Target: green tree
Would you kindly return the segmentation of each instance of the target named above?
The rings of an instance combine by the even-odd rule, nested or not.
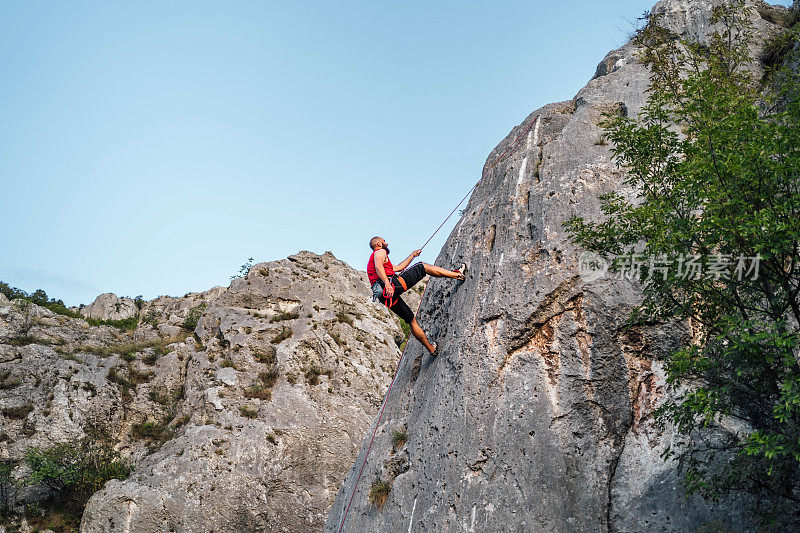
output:
[[[18,486],[18,482],[13,476],[13,469],[17,466],[16,461],[9,459],[0,459],[0,518],[10,512],[14,503],[14,499]]]
[[[635,38],[652,76],[647,101],[637,118],[608,117],[603,125],[616,162],[627,171],[627,182],[638,195],[632,202],[615,192],[601,197],[602,220],[589,222],[575,215],[564,224],[576,243],[611,260],[618,271],[638,258],[646,264],[635,274],[643,288],[643,303],[633,311],[632,322],[686,320],[692,327],[692,339],[666,359],[667,383],[673,392],[656,414],[660,423],[672,422],[683,439],[665,455],[679,460],[688,490],[713,499],[728,489],[754,492],[791,505],[800,501],[800,327],[800,256],[800,106],[797,71],[784,66],[762,80],[754,76],[747,48],[753,41],[747,10],[740,1],[715,9],[712,22],[720,29],[704,44],[684,40],[663,27],[651,16]],[[740,429],[721,437],[705,430],[720,423]],[[688,270],[692,260],[705,275]],[[787,34],[797,43],[796,28]]]
[[[230,279],[232,281],[239,278],[242,278],[247,276],[254,263],[254,258],[250,257],[245,263],[241,265],[237,274],[231,276]]]
[[[80,513],[91,495],[101,489],[109,479],[126,479],[131,471],[131,466],[125,461],[120,459],[119,455],[108,443],[92,438],[87,438],[79,441],[56,444],[48,448],[29,448],[25,459],[30,471],[27,483],[47,487],[56,503],[64,505],[71,511]]]
[[[82,318],[81,313],[74,312],[65,306],[62,300],[53,298],[49,298],[44,290],[40,289],[29,295],[25,291],[11,286],[4,282],[0,282],[0,294],[5,295],[9,300],[21,299],[44,307],[56,313],[74,318]]]

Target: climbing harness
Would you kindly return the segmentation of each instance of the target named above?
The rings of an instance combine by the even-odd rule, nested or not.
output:
[[[389,278],[389,285],[394,286],[394,279],[402,286],[404,292],[408,290],[407,284],[404,279],[400,276],[396,274]],[[385,305],[389,308],[393,307],[395,303],[394,296],[387,296],[387,292],[388,286],[383,289],[383,296],[385,301]],[[374,295],[374,288],[373,293]]]
[[[394,297],[387,296],[387,288],[384,288],[378,280],[371,287],[373,297],[371,301],[379,301],[382,296],[386,306],[390,308],[395,304]],[[408,290],[407,284],[403,278],[396,275],[394,275],[389,278],[389,283],[393,285],[395,279],[402,287],[404,292]]]
[[[406,343],[389,386],[385,395],[366,451],[347,506],[337,533],[342,533],[359,483],[365,466],[386,405],[404,358],[408,343]],[[538,117],[526,126],[516,140],[499,155],[485,173],[487,174],[511,152],[515,149],[537,121]],[[427,245],[477,186],[480,182],[479,179],[469,190],[450,213],[422,246],[420,251]],[[381,288],[380,283],[372,284],[373,300],[378,299],[376,295],[376,284],[378,287],[378,294],[385,295],[385,288]],[[418,312],[427,290],[426,286],[416,312]],[[401,277],[395,275],[406,291],[407,289]],[[390,297],[387,301],[393,301]]]

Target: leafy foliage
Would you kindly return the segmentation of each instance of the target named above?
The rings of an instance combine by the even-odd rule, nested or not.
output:
[[[284,326],[271,340],[271,344],[278,344],[287,339],[292,337],[293,333],[293,330]]]
[[[319,376],[324,375],[330,377],[333,375],[333,371],[329,369],[324,369],[314,365],[312,365],[305,373],[306,382],[310,385],[317,385],[319,382]]]
[[[248,274],[254,263],[254,258],[250,257],[245,263],[241,265],[237,274],[231,276],[229,280],[233,281],[236,279],[246,277]]]
[[[188,313],[183,323],[183,328],[189,331],[194,331],[196,328],[204,310],[205,310],[207,304],[203,303],[198,306],[191,308]]]
[[[123,331],[132,331],[137,328],[139,321],[139,317],[128,317],[130,318],[116,320],[102,319],[86,318],[86,321],[93,326],[107,326],[114,327]]]
[[[411,325],[402,320],[398,320],[403,333],[403,338],[402,342],[398,346],[401,351],[404,350],[410,336],[411,332]]]
[[[132,436],[139,439],[143,439],[156,442],[164,442],[170,439],[174,436],[174,429],[168,426],[169,420],[165,419],[160,421],[151,420],[147,420],[133,425],[131,431]]]
[[[635,38],[652,73],[648,100],[637,119],[607,116],[604,128],[615,161],[627,170],[627,182],[639,195],[632,202],[616,192],[601,197],[603,220],[591,223],[575,215],[564,224],[578,244],[605,257],[635,253],[673,265],[696,253],[705,270],[719,253],[731,257],[760,257],[758,271],[726,276],[685,276],[677,268],[656,269],[653,262],[639,272],[645,299],[632,315],[632,322],[687,319],[694,328],[693,338],[666,360],[667,382],[674,393],[656,413],[660,423],[673,423],[684,439],[666,454],[680,460],[688,489],[709,498],[736,489],[779,496],[786,501],[800,501],[800,354],[800,255],[800,103],[797,72],[782,66],[789,63],[785,41],[780,41],[780,53],[769,52],[773,68],[765,81],[755,80],[747,67],[751,32],[744,3],[735,2],[716,9],[713,19],[722,29],[705,45],[687,41],[661,27],[653,16]],[[721,423],[739,430],[710,441],[704,428]]]
[[[53,499],[74,510],[82,510],[89,497],[101,488],[110,479],[126,479],[133,468],[125,461],[120,459],[118,453],[114,451],[110,444],[92,439],[84,439],[79,441],[57,444],[48,448],[32,448],[28,450],[25,461],[30,469],[29,483],[46,487],[51,491]]]
[[[258,415],[258,411],[248,406],[240,406],[239,408],[241,416],[246,418],[255,419]]]
[[[295,312],[280,312],[270,319],[271,323],[289,320],[297,319],[299,316],[299,314]]]
[[[59,299],[49,298],[44,290],[39,289],[30,294],[20,289],[13,287],[6,283],[0,281],[0,293],[7,297],[9,300],[22,299],[48,309],[55,313],[74,318],[83,318],[81,314],[71,310]]]
[[[0,516],[4,516],[10,512],[14,497],[19,487],[19,484],[12,474],[13,471],[16,466],[16,461],[9,459],[0,459]]]

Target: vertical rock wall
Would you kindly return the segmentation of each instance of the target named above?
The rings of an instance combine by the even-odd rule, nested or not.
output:
[[[413,341],[409,346],[345,523],[344,531],[686,531],[705,526],[751,530],[748,502],[732,497],[711,507],[698,498],[685,498],[674,466],[659,457],[674,436],[669,429],[662,433],[653,424],[651,411],[664,395],[664,375],[659,359],[684,338],[685,330],[679,325],[630,330],[621,326],[641,294],[635,284],[607,277],[585,282],[577,271],[579,250],[569,242],[561,223],[574,213],[594,220],[600,216],[598,196],[611,190],[630,195],[601,135],[602,113],[637,114],[644,102],[649,76],[630,43],[604,57],[593,79],[571,100],[542,107],[532,113],[489,154],[482,179],[436,262],[444,267],[466,261],[472,269],[465,284],[437,278],[430,282],[418,316],[443,351],[434,361]],[[712,2],[664,0],[654,8],[675,31],[700,39],[707,35]],[[371,432],[335,503],[325,531],[340,531]],[[370,502],[369,491],[387,487],[391,487],[383,507]],[[772,24],[755,15],[756,33],[762,38],[773,31]],[[497,156],[525,136],[508,158],[491,168]],[[392,435],[405,432],[405,442]]]

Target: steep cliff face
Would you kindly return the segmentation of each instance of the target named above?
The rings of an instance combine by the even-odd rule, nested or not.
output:
[[[231,286],[179,298],[163,297],[143,304],[137,329],[127,332],[111,326],[90,326],[84,320],[62,316],[18,299],[11,302],[0,296],[0,459],[18,460],[12,476],[26,476],[23,458],[29,446],[47,446],[101,433],[136,467],[131,478],[110,482],[88,502],[81,525],[83,532],[250,531],[303,532],[322,529],[332,500],[358,450],[361,436],[374,416],[400,353],[396,345],[404,338],[398,322],[384,307],[372,304],[365,276],[329,254],[302,252],[284,260],[254,265],[246,277],[234,280]],[[99,318],[129,318],[115,306],[120,300],[113,295],[102,295],[90,309]],[[11,499],[13,509],[46,497],[48,493],[33,487],[17,491]]]
[[[579,250],[569,242],[561,223],[573,214],[599,219],[598,196],[611,190],[630,195],[601,137],[600,116],[606,112],[635,115],[643,105],[649,74],[630,43],[605,56],[592,80],[571,100],[536,109],[491,152],[481,180],[436,262],[444,267],[466,261],[471,267],[467,282],[457,285],[432,279],[422,303],[420,320],[441,348],[441,355],[432,360],[415,341],[410,344],[347,515],[344,531],[688,531],[707,524],[750,530],[748,501],[732,497],[712,506],[683,494],[674,465],[659,456],[674,438],[672,429],[658,430],[650,414],[665,394],[661,360],[687,333],[680,324],[630,330],[621,326],[640,296],[637,285],[610,277],[582,280],[578,267]],[[663,0],[653,8],[673,30],[702,40],[708,33],[712,2],[703,0]],[[339,532],[373,428],[335,503],[325,531]],[[755,33],[762,39],[775,30],[773,24],[754,13]],[[391,486],[383,508],[370,502],[370,490],[384,493]],[[523,136],[511,156],[492,168],[496,157]]]

